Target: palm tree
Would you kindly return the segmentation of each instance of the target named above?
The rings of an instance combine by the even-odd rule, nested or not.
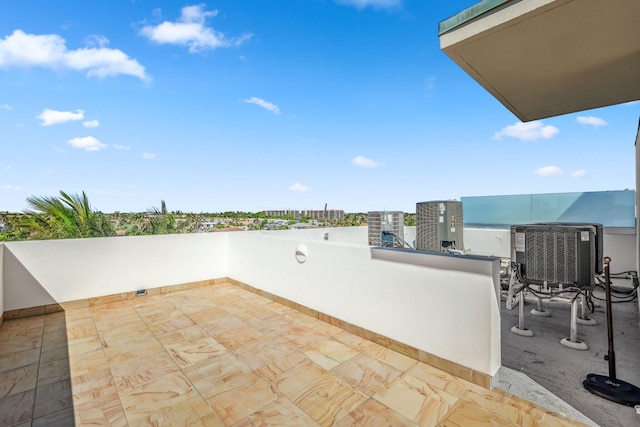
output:
[[[153,207],[148,210],[149,220],[144,230],[144,234],[169,234],[177,232],[176,221],[174,215],[168,213],[165,201],[161,199],[161,208]]]
[[[74,194],[69,194],[61,190],[60,193],[61,197],[40,197],[30,196],[26,200],[31,209],[25,210],[26,213],[31,215],[30,220],[21,225],[31,229],[34,237],[46,239],[69,238],[98,237],[111,236],[115,235],[112,225],[102,213],[92,211],[88,198],[83,191],[82,195]]]

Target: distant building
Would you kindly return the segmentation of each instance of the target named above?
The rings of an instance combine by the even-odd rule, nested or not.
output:
[[[276,216],[281,217],[289,215],[295,219],[299,219],[303,217],[308,217],[317,220],[339,220],[344,218],[344,210],[329,209],[331,210],[304,210],[300,211],[294,210],[262,210],[263,215],[268,216]]]
[[[295,219],[299,219],[300,217],[300,211],[294,210],[263,210],[262,212],[264,216],[276,216],[280,217],[288,215],[290,215]]]
[[[4,222],[0,222],[0,232],[4,232],[6,228],[6,224]]]
[[[312,224],[308,223],[296,223],[288,226],[289,229],[307,229],[316,227]]]
[[[218,223],[210,220],[206,220],[204,221],[203,221],[200,227],[202,229],[207,230],[214,229],[217,224]]]
[[[309,217],[313,219],[320,220],[339,220],[344,218],[344,210],[329,209],[331,210],[304,210],[300,212],[303,217]]]

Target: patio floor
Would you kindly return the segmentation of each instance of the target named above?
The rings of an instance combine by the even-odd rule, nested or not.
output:
[[[388,425],[393,426],[469,426],[584,425],[500,390],[490,391],[234,285],[225,283],[216,285],[33,317],[5,321],[0,327],[0,426],[51,426],[89,425],[132,426],[154,425],[255,426],[279,425],[306,426]]]

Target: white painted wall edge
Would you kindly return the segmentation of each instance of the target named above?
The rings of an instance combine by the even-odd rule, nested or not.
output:
[[[5,243],[4,270],[4,310],[10,310],[76,300],[211,279],[228,276],[227,266],[228,262],[226,247],[228,233],[200,233],[196,234],[184,234],[82,239],[12,242]]]
[[[4,257],[4,251],[5,247],[3,243],[0,243],[0,318],[4,313],[5,309],[4,308],[4,261],[3,263]]]
[[[484,261],[488,265],[495,263],[496,267],[462,268],[458,270],[376,259],[371,254],[377,250],[366,246],[278,238],[274,236],[254,235],[250,233],[234,233],[229,240],[229,269],[230,277],[276,295],[445,359],[493,376],[501,364],[499,297],[495,288],[499,265],[498,260]],[[302,249],[307,254],[303,263],[296,261],[296,252]],[[462,263],[478,261],[461,257],[455,261]]]

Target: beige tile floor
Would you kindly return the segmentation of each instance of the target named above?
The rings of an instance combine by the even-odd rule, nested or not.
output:
[[[487,390],[231,284],[218,285],[40,316],[6,321],[0,326],[0,426],[31,426],[108,425],[115,426],[178,425],[223,426],[353,426],[523,426],[527,425],[572,426],[581,424],[502,391]]]

